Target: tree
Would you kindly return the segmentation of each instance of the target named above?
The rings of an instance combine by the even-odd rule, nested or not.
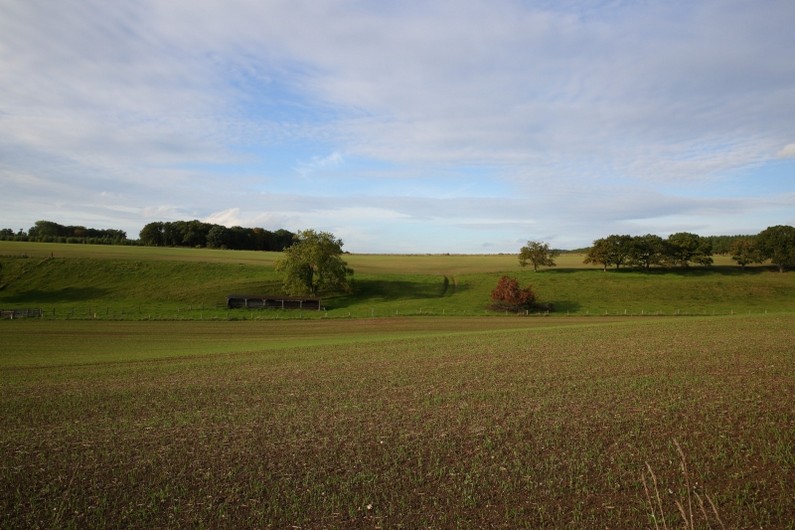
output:
[[[346,291],[350,289],[350,283],[348,278],[353,272],[341,257],[343,242],[332,234],[328,232],[319,232],[312,230],[304,230],[296,234],[294,243],[284,250],[284,256],[276,263],[276,270],[284,273],[283,288],[290,295],[309,295],[316,296],[322,291],[342,290]]]
[[[62,226],[55,222],[43,220],[39,220],[35,222],[34,227],[31,227],[28,232],[29,237],[38,239],[43,241],[48,238],[53,239],[65,234],[61,233]]]
[[[652,265],[658,265],[662,262],[664,251],[664,242],[661,237],[653,234],[648,234],[643,236],[637,236],[632,238],[629,260],[631,264],[649,270]]]
[[[213,225],[207,233],[206,242],[207,248],[225,249],[228,248],[229,236],[229,229],[221,225]]]
[[[760,254],[763,259],[769,259],[778,266],[780,272],[784,272],[785,268],[795,266],[795,227],[786,225],[776,225],[765,229],[758,235],[756,241]]]
[[[628,235],[611,235],[605,238],[595,240],[593,245],[589,250],[583,263],[593,263],[602,264],[605,271],[609,265],[615,265],[617,269],[627,260],[631,252],[632,237]]]
[[[696,253],[693,257],[693,260],[697,263],[705,267],[711,266],[714,262],[712,257],[713,251],[712,243],[709,239],[700,237]]]
[[[506,276],[502,276],[491,294],[492,303],[491,308],[496,310],[517,312],[523,310],[528,310],[533,308],[535,304],[535,295],[530,287],[521,288],[517,280],[514,278]]]
[[[605,271],[610,263],[610,256],[609,247],[605,238],[601,238],[594,241],[591,247],[589,248],[583,263],[588,264],[601,264],[604,272]]]
[[[734,239],[730,244],[728,248],[732,259],[738,263],[744,271],[748,264],[763,261],[758,248],[755,242],[754,238],[747,237],[747,238]]]
[[[666,242],[666,248],[665,253],[666,257],[672,264],[684,267],[688,267],[690,262],[694,261],[703,265],[707,266],[712,264],[712,247],[710,241],[695,234],[685,232],[670,234]]]
[[[166,244],[164,239],[165,225],[163,222],[153,222],[145,225],[140,232],[139,235],[140,242],[144,245],[149,246],[165,246]]]
[[[524,268],[528,263],[532,264],[534,272],[537,272],[539,266],[555,266],[554,258],[559,252],[550,249],[547,243],[528,241],[527,245],[521,248],[519,255],[519,263]]]
[[[274,247],[269,250],[282,251],[291,245],[294,239],[295,235],[291,232],[285,229],[278,229],[273,233]]]

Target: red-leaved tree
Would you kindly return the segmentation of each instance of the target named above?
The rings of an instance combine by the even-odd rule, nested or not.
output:
[[[492,309],[503,311],[511,311],[515,312],[532,309],[535,305],[535,295],[530,287],[522,288],[516,279],[508,276],[502,276],[491,294],[492,305]]]

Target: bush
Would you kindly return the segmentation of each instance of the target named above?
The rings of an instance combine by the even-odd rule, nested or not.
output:
[[[535,295],[530,286],[524,288],[520,287],[518,281],[514,278],[506,276],[502,276],[491,294],[491,308],[495,310],[516,312],[530,310],[536,306],[535,301]]]

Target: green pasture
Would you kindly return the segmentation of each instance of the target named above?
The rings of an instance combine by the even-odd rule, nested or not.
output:
[[[582,265],[582,255],[564,254],[558,258],[559,266],[536,272],[521,268],[515,255],[346,255],[346,260],[355,271],[352,293],[323,295],[324,312],[225,310],[227,294],[279,294],[282,280],[273,268],[277,253],[236,251],[0,242],[0,308],[34,307],[43,309],[47,319],[163,320],[230,320],[300,318],[388,317],[412,315],[463,316],[487,316],[490,293],[503,273],[518,278],[522,284],[531,285],[541,303],[551,303],[558,314],[587,316],[606,315],[760,314],[795,311],[795,273],[780,274],[768,267],[752,267],[744,271],[719,259],[716,266],[708,268],[603,271]]]
[[[4,528],[655,528],[703,528],[789,528],[795,518],[795,317],[791,314],[711,317],[611,318],[563,317],[399,318],[216,322],[184,321],[169,322],[61,320],[0,321],[0,520]]]

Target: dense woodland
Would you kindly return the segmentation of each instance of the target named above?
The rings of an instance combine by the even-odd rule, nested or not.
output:
[[[271,231],[261,228],[228,227],[197,221],[153,222],[144,226],[139,235],[139,240],[129,239],[123,230],[87,228],[83,226],[63,225],[51,221],[39,220],[28,231],[20,230],[16,232],[10,228],[0,229],[0,240],[92,244],[134,245],[172,247],[211,248],[241,250],[281,251],[293,243],[295,234],[287,230],[282,229]]]
[[[190,221],[162,222],[148,223],[140,232],[140,244],[147,246],[210,248],[242,250],[281,251],[293,244],[295,234],[285,229],[280,229],[273,232],[262,228],[245,228],[237,226],[229,228],[221,225],[206,223],[195,220]]]
[[[131,244],[135,242],[128,239],[125,231],[114,229],[99,229],[70,225],[66,226],[52,221],[40,220],[26,232],[22,228],[17,232],[9,228],[0,229],[0,240],[69,243],[98,244]]]

